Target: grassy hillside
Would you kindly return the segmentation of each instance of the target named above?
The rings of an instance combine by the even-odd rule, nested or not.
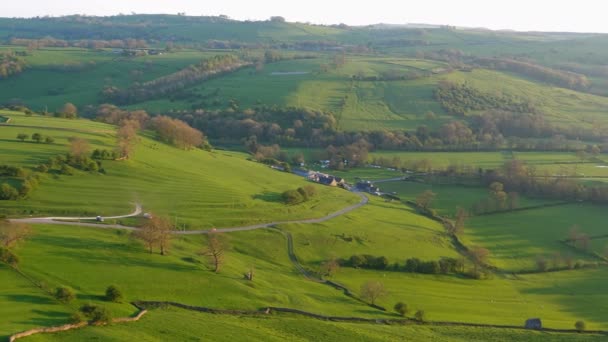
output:
[[[452,342],[463,341],[539,341],[600,341],[604,337],[591,335],[566,335],[513,330],[452,327],[433,327],[412,325],[404,326],[395,326],[337,323],[288,317],[253,318],[224,316],[187,312],[174,309],[152,311],[139,322],[135,323],[105,327],[89,327],[75,331],[53,334],[32,336],[23,341],[79,341],[93,339],[102,339],[106,341],[132,340],[149,341],[161,341],[167,339],[186,340],[211,339],[215,341],[233,341],[245,338],[250,341],[308,341],[312,340],[335,341],[388,341],[401,340],[434,341],[440,340]]]
[[[127,161],[104,161],[105,174],[78,171],[73,177],[54,173],[42,175],[41,186],[24,200],[2,202],[1,212],[14,216],[55,214],[63,216],[77,214],[106,216],[131,212],[134,202],[141,202],[145,210],[171,216],[180,227],[195,228],[225,227],[251,223],[302,218],[320,217],[357,202],[359,198],[345,191],[318,186],[319,195],[312,200],[299,205],[287,206],[281,203],[280,194],[284,191],[308,184],[303,178],[272,170],[266,166],[245,160],[246,156],[238,153],[218,151],[209,153],[199,150],[185,151],[160,143],[148,135],[143,135],[132,158]],[[115,145],[114,126],[83,120],[69,120],[35,116],[31,117],[12,112],[2,112],[11,119],[10,125],[0,127],[0,137],[3,141],[1,153],[5,164],[32,168],[54,156],[68,152],[68,138],[75,136],[87,139],[94,148],[113,149]],[[16,139],[17,134],[23,132],[29,134],[38,133],[56,138],[53,144],[22,142]]]

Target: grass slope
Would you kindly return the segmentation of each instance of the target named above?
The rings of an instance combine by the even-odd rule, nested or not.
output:
[[[219,151],[210,153],[199,150],[183,151],[158,142],[147,136],[142,136],[131,161],[103,161],[107,174],[77,172],[74,176],[50,174],[44,175],[39,189],[35,190],[28,199],[16,201],[2,201],[0,211],[13,215],[33,214],[38,215],[52,213],[58,215],[71,214],[104,215],[128,213],[136,201],[142,203],[145,210],[171,216],[180,227],[193,228],[226,227],[252,223],[318,217],[334,212],[359,201],[359,197],[339,189],[317,186],[318,194],[314,199],[299,205],[287,206],[281,203],[280,194],[284,191],[308,184],[303,178],[273,170],[263,165],[245,160],[245,154]],[[37,126],[30,128],[0,126],[0,137],[3,141],[0,151],[4,163],[33,167],[53,156],[68,151],[67,139],[72,136],[79,136],[89,140],[93,148],[114,149],[114,127],[85,120],[69,120],[40,117],[26,117],[20,113],[2,113],[6,116],[12,118],[11,125]],[[36,132],[55,137],[55,144],[40,144],[18,141],[15,137],[19,132],[31,133]],[[73,128],[79,132],[65,131]]]
[[[529,331],[451,327],[437,327],[410,325],[406,326],[391,326],[360,324],[336,323],[299,318],[281,317],[256,318],[223,316],[188,312],[176,309],[152,310],[138,323],[118,324],[107,327],[89,327],[79,330],[55,334],[37,335],[24,339],[24,341],[73,341],[92,340],[117,341],[132,340],[145,341],[182,340],[203,340],[226,341],[244,340],[253,341],[306,341],[317,340],[341,342],[345,340],[352,341],[389,341],[402,340],[459,342],[478,341],[494,341],[498,342],[519,341],[600,341],[604,337],[591,335],[552,334]]]

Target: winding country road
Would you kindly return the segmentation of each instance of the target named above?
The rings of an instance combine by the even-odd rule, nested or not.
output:
[[[230,232],[245,231],[268,228],[283,224],[306,224],[321,223],[350,212],[367,204],[369,200],[365,194],[358,192],[353,192],[361,198],[360,202],[348,207],[320,218],[286,221],[278,221],[253,225],[222,228],[207,230],[174,231],[174,234],[185,235],[207,234],[211,232]],[[58,221],[56,220],[95,220],[95,217],[45,217],[43,218],[32,218],[10,219],[11,222],[34,224],[53,224],[86,227],[101,229],[118,229],[134,231],[139,228],[126,226],[118,224],[105,224],[80,222]],[[117,219],[137,216],[141,214],[142,208],[140,204],[136,204],[135,210],[129,214],[117,216],[104,216],[104,219]]]

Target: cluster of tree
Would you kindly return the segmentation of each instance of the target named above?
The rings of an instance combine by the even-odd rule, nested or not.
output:
[[[329,167],[333,169],[340,170],[347,168],[362,166],[368,163],[368,153],[372,146],[365,139],[361,139],[358,141],[348,145],[337,147],[331,145],[326,148],[327,157],[329,161]]]
[[[585,75],[575,73],[551,68],[539,65],[527,60],[520,60],[505,58],[478,58],[473,62],[478,65],[489,68],[517,73],[545,82],[553,84],[562,87],[573,89],[586,89],[592,84]]]
[[[402,267],[395,265],[395,270],[399,270],[404,272],[428,274],[439,274],[460,273],[464,273],[464,261],[461,259],[449,258],[442,258],[437,261],[434,260],[430,261],[423,261],[416,258],[411,258],[407,259]]]
[[[68,304],[74,301],[77,297],[76,292],[72,288],[65,286],[60,286],[55,289],[53,294],[56,299],[62,303]],[[124,297],[123,292],[115,285],[111,285],[106,288],[104,299],[109,302],[120,303],[123,301]]]
[[[150,254],[153,253],[154,247],[158,247],[160,251],[160,255],[166,255],[170,246],[173,231],[175,228],[166,217],[157,216],[152,214],[141,227],[133,233],[133,237],[143,242],[146,246]]]
[[[248,109],[238,112],[234,110],[212,111],[197,110],[192,112],[174,112],[169,115],[182,119],[187,122],[193,127],[205,132],[210,138],[228,142],[240,141],[244,137],[256,136],[256,141],[271,143],[277,143],[289,145],[306,144],[322,145],[332,133],[336,131],[337,122],[334,116],[330,113],[300,108],[261,107],[254,109]]]
[[[206,149],[210,149],[210,146],[207,141],[202,132],[192,127],[182,120],[172,118],[165,116],[157,116],[152,121],[152,125],[157,133],[160,140],[173,145],[179,148],[186,149],[191,149],[197,147],[202,147]]]
[[[489,185],[495,182],[503,183],[505,191],[514,192],[531,197],[537,197],[564,200],[574,200],[589,201],[599,203],[608,203],[608,186],[597,184],[585,184],[574,179],[560,176],[552,176],[548,172],[539,175],[534,168],[528,167],[522,160],[512,160],[505,163],[502,168],[495,170],[486,170],[482,177],[482,183]]]
[[[119,126],[126,121],[137,121],[140,128],[144,128],[149,121],[150,117],[146,112],[142,110],[138,110],[132,111],[124,110],[111,104],[102,104],[93,111],[93,114],[96,120],[99,121]]]
[[[37,188],[39,184],[39,180],[37,175],[31,174],[28,175],[24,168],[16,167],[5,165],[0,165],[0,177],[8,177],[17,178],[16,182],[20,184],[19,188],[12,185],[7,182],[2,183],[0,186],[0,200],[15,200],[27,197],[31,192]]]
[[[506,145],[508,143],[503,137],[536,138],[535,144],[534,148],[542,150],[572,150],[575,148],[566,139],[594,141],[602,141],[606,133],[599,127],[586,128],[577,126],[557,126],[553,125],[546,119],[544,114],[539,112],[535,113],[517,113],[494,110],[490,110],[480,115],[471,118],[471,125],[475,132],[479,141],[484,142],[489,142],[494,141],[496,146]],[[525,145],[518,146],[517,140],[512,140],[510,147],[526,149]],[[537,138],[545,138],[541,140]]]
[[[576,261],[572,255],[568,254],[563,255],[557,252],[552,255],[548,256],[538,255],[535,261],[536,265],[536,270],[540,272],[550,271],[554,270],[573,269],[577,269],[583,267],[583,263],[580,261]],[[581,248],[589,245],[588,237],[584,236],[581,236],[582,240],[581,243],[581,247],[576,247],[577,243],[574,248]],[[577,228],[573,227],[572,233],[578,233]],[[575,236],[577,238],[580,236]]]
[[[336,260],[340,266],[378,270],[388,270],[415,273],[430,274],[439,274],[460,273],[464,273],[464,261],[453,258],[442,258],[437,261],[423,261],[417,258],[408,258],[402,266],[397,263],[391,265],[386,257],[382,256],[365,255],[354,255],[347,259]]]
[[[503,184],[499,182],[492,182],[489,186],[489,194],[488,198],[482,200],[473,205],[472,210],[475,214],[481,214],[502,211],[510,211],[519,208],[519,194],[514,191],[505,193]]]
[[[96,149],[91,153],[91,158],[97,160],[114,160],[118,158],[118,154],[114,151],[109,150],[105,149]]]
[[[506,94],[491,94],[483,92],[465,83],[455,83],[447,81],[441,81],[435,91],[435,97],[445,110],[455,115],[464,116],[473,111],[489,110],[493,109],[521,113],[534,113],[539,112],[529,100],[517,98]]]
[[[394,305],[393,309],[394,309],[396,313],[403,317],[406,317],[411,311],[410,307],[407,304],[403,302],[399,302]],[[417,310],[414,315],[414,317],[417,321],[421,322],[425,322],[426,320],[426,314],[424,310]]]
[[[0,165],[0,177],[25,177],[26,173],[25,169],[18,167],[7,165]]]
[[[21,73],[24,69],[26,65],[23,59],[12,52],[0,52],[0,79],[8,78],[9,77]]]
[[[307,201],[316,196],[317,192],[315,187],[311,185],[307,185],[294,190],[288,190],[282,193],[281,197],[286,204],[292,205],[301,203]]]
[[[146,41],[142,39],[134,39],[130,38],[124,39],[114,39],[110,40],[88,39],[66,40],[49,37],[39,39],[19,38],[11,38],[9,42],[11,45],[24,46],[30,49],[37,49],[47,47],[73,47],[93,49],[116,48],[139,49],[149,47]]]
[[[381,75],[366,76],[366,75],[361,73],[356,75],[352,75],[352,80],[373,82],[380,81],[394,81],[413,80],[431,76],[433,73],[429,71],[415,70],[409,71],[406,73],[401,73],[397,70],[392,70],[381,74]]]
[[[137,83],[126,89],[121,89],[114,87],[107,87],[103,89],[102,94],[103,98],[108,102],[114,103],[119,105],[132,104],[170,95],[187,87],[206,79],[227,73],[232,72],[250,64],[233,55],[223,55],[221,56],[216,56],[203,60],[197,64],[188,67],[172,74],[168,75],[143,83]]]
[[[340,266],[348,267],[369,269],[380,270],[386,270],[389,266],[389,261],[386,257],[382,256],[377,257],[372,255],[365,254],[361,255],[353,255],[348,259],[338,259]]]
[[[43,141],[48,144],[51,144],[55,142],[54,138],[49,136],[45,136],[45,137],[39,133],[35,133],[31,135],[31,137],[28,134],[24,133],[19,133],[16,138],[22,141],[23,142],[26,140],[31,138],[32,141],[36,141],[34,142],[39,143]]]
[[[0,220],[0,261],[12,267],[18,267],[19,259],[14,251],[14,247],[29,237],[32,233],[30,228],[28,225],[20,223],[14,223],[4,220]]]

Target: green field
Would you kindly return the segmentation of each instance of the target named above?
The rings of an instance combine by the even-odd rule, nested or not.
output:
[[[489,249],[491,253],[490,262],[495,266],[509,270],[534,269],[536,258],[541,257],[551,260],[556,253],[560,253],[564,257],[569,255],[575,260],[598,261],[585,254],[570,248],[565,248],[559,240],[567,239],[572,226],[576,225],[580,226],[580,232],[591,236],[606,234],[606,230],[603,224],[605,210],[603,206],[587,204],[570,204],[570,205],[530,210],[519,212],[474,217],[468,222],[465,231],[466,239],[476,245],[480,245]]]
[[[0,209],[3,213],[15,216],[52,214],[66,216],[81,214],[85,216],[126,214],[132,210],[134,201],[141,203],[145,210],[171,216],[172,220],[176,220],[179,227],[194,228],[227,227],[243,224],[320,217],[357,202],[360,198],[341,190],[318,186],[319,195],[313,199],[300,205],[288,206],[281,203],[280,195],[283,191],[308,184],[303,178],[272,170],[264,165],[245,160],[246,155],[238,153],[219,151],[209,153],[200,150],[183,151],[156,141],[148,135],[143,135],[130,161],[103,161],[106,174],[79,172],[73,176],[50,174],[42,176],[41,185],[27,200],[3,202]],[[44,162],[50,157],[68,152],[67,138],[77,136],[88,139],[93,148],[114,149],[114,127],[85,120],[70,120],[41,117],[29,117],[15,113],[3,113],[13,119],[11,125],[35,126],[37,128],[0,126],[0,137],[3,141],[3,163],[32,167]],[[14,138],[21,132],[30,133],[38,132],[56,138],[53,144],[22,142]],[[64,129],[76,129],[77,133]]]
[[[92,327],[68,332],[34,336],[24,339],[24,341],[77,341],[99,339],[107,341],[137,340],[141,341],[186,340],[197,340],[232,341],[245,339],[249,341],[304,341],[317,340],[341,342],[346,339],[350,341],[391,341],[400,340],[466,342],[473,341],[548,341],[601,341],[604,337],[600,335],[583,335],[559,334],[503,329],[460,327],[440,327],[413,325],[395,326],[343,323],[337,323],[292,317],[284,317],[278,316],[258,318],[222,316],[189,312],[174,309],[152,310],[138,323],[117,324],[107,327]]]
[[[398,262],[402,265],[408,257],[418,257],[424,260],[436,260],[442,257],[457,257],[458,253],[453,248],[440,223],[416,214],[410,207],[394,202],[389,203],[379,198],[371,197],[369,205],[351,213],[324,223],[311,225],[291,224],[283,227],[293,234],[294,246],[301,261],[317,268],[321,262],[334,258],[341,258],[346,259],[355,254],[368,254],[388,257],[390,264]]]
[[[59,109],[64,103],[69,102],[73,103],[82,109],[86,105],[100,104],[99,92],[106,86],[126,87],[135,82],[145,82],[177,71],[217,53],[188,51],[179,52],[157,56],[134,57],[130,58],[117,56],[108,49],[100,52],[86,49],[68,49],[55,48],[34,51],[31,56],[24,58],[30,69],[15,77],[4,79],[0,82],[0,103],[15,99],[20,100],[33,109],[38,111],[47,110],[51,112]],[[82,70],[66,71],[56,68],[65,65],[94,62],[95,64]],[[0,51],[10,49],[4,46]]]

